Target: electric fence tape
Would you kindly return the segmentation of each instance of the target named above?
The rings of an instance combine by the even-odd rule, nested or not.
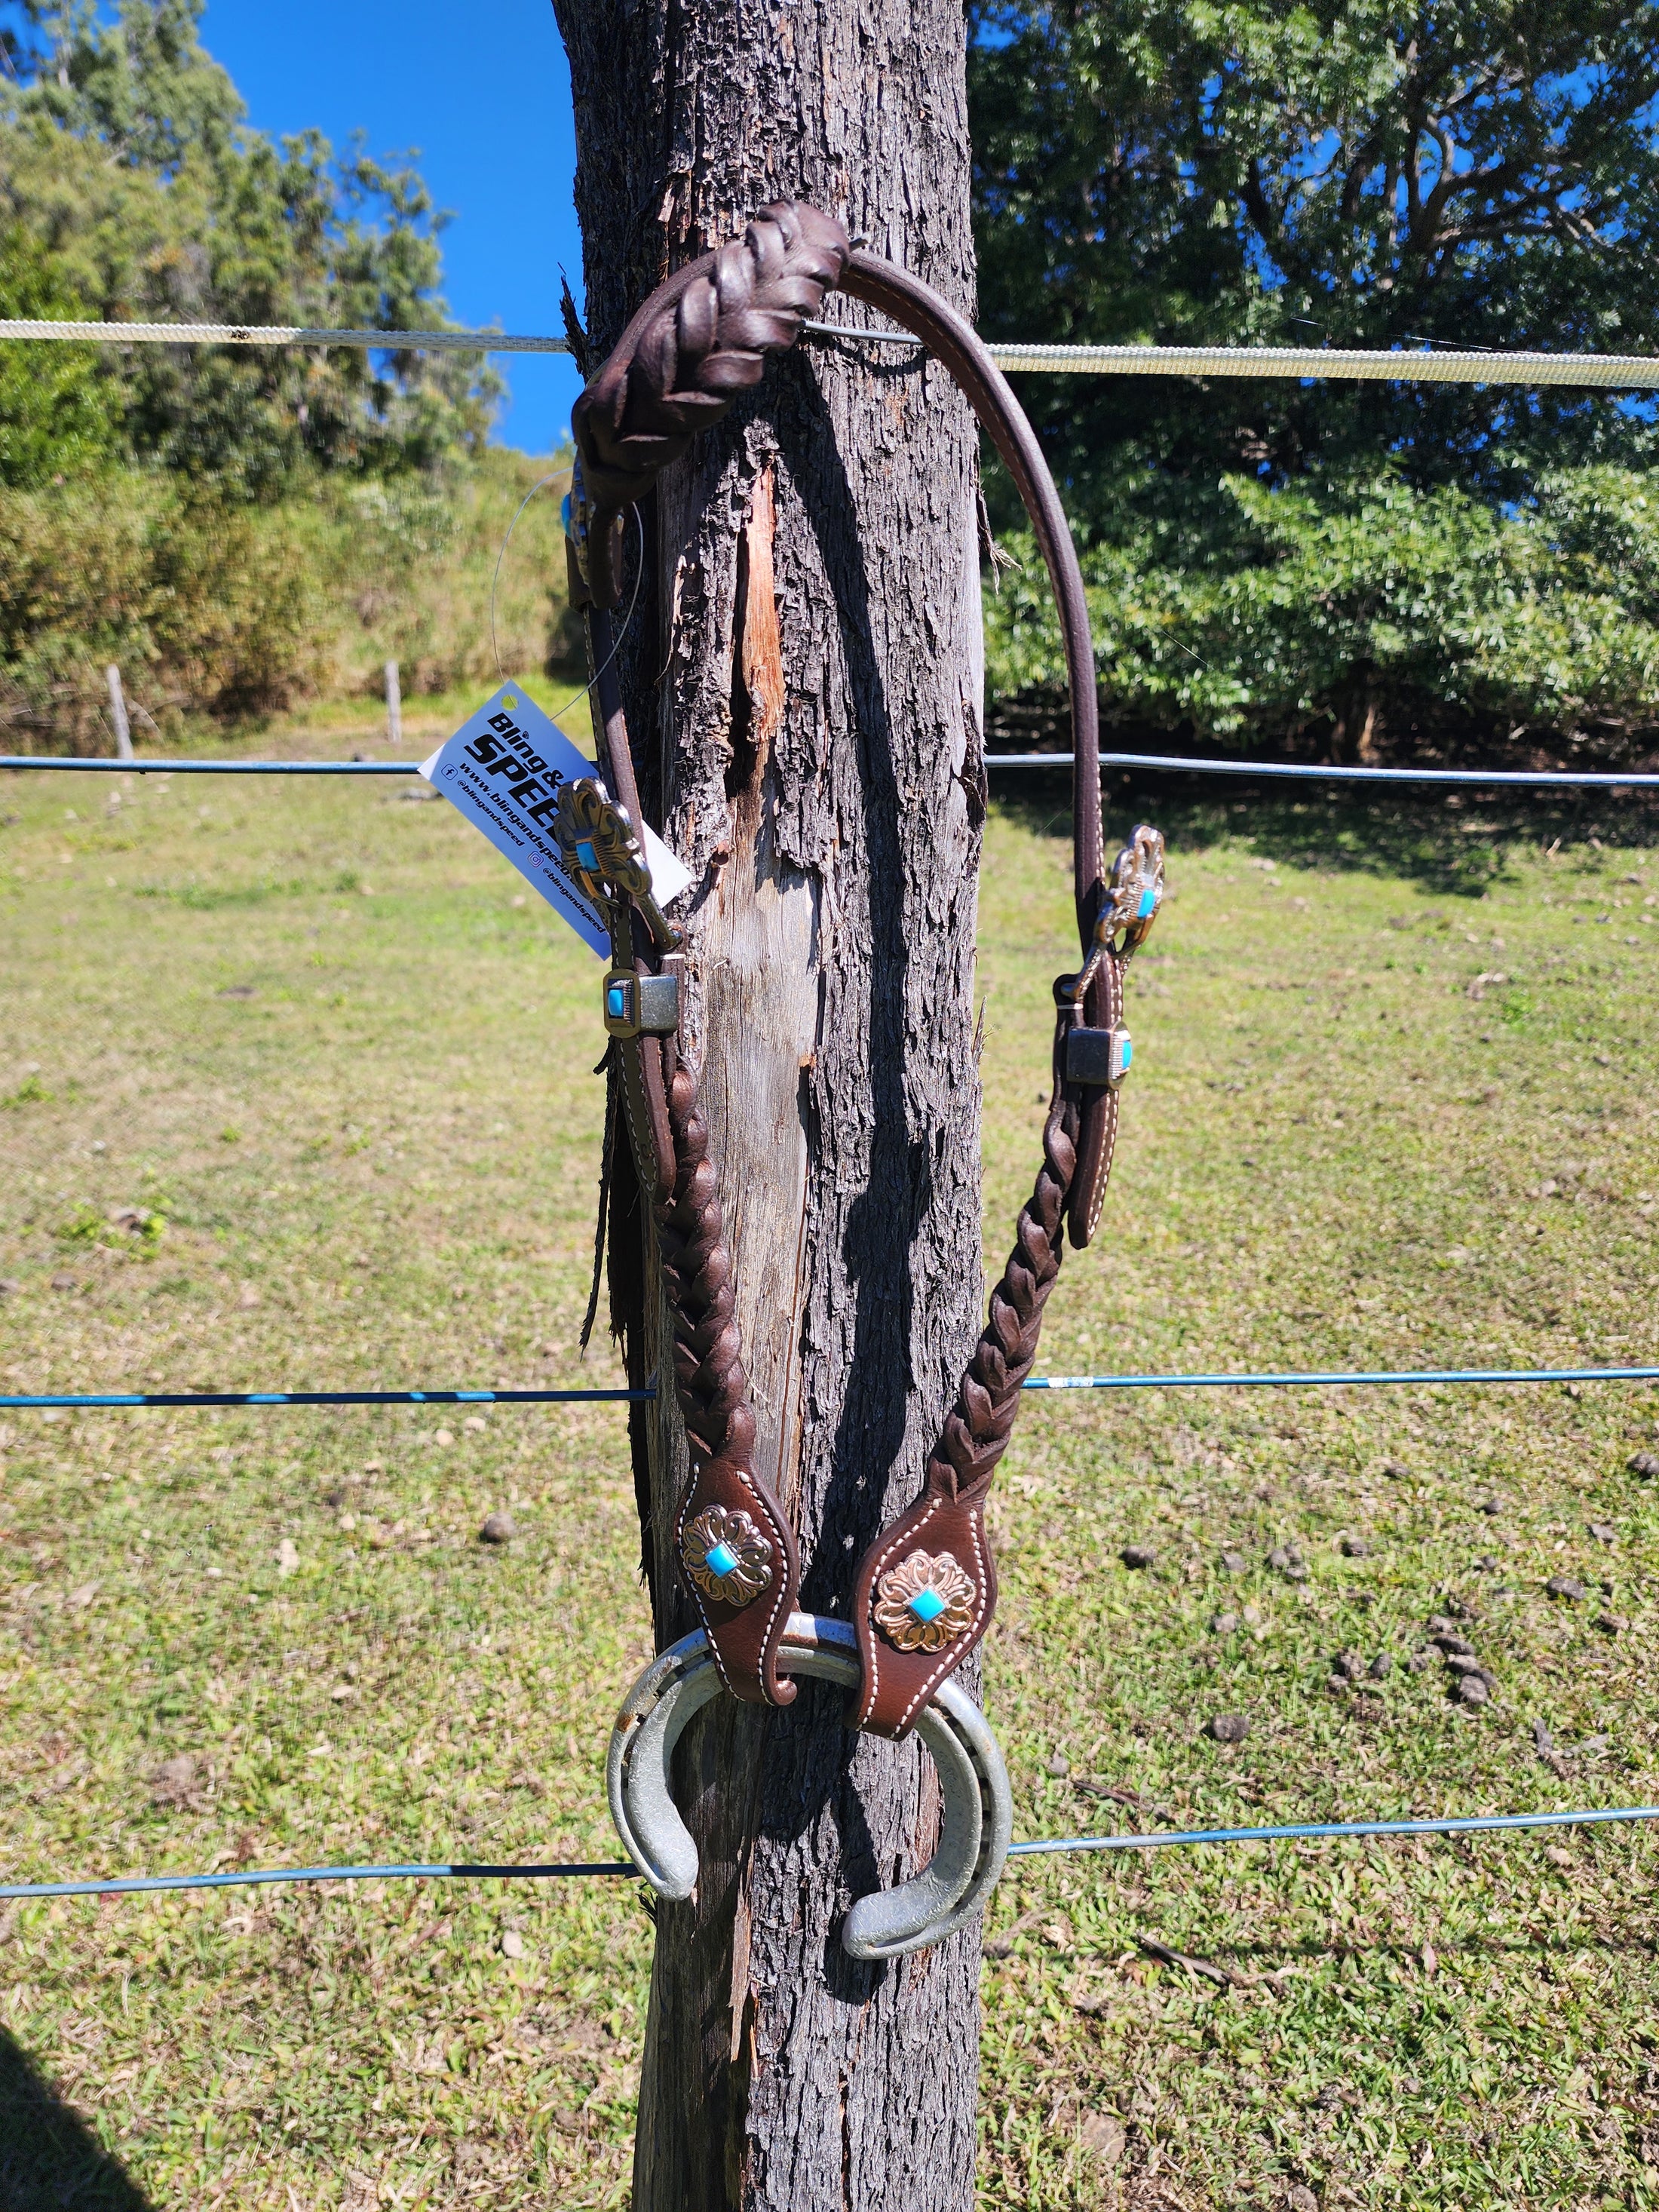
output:
[[[1004,372],[1556,386],[1610,389],[1659,389],[1659,361],[1650,357],[1448,349],[1150,346],[992,343],[988,350]],[[270,348],[338,347],[392,352],[442,350],[478,353],[571,354],[569,338],[548,335],[513,335],[495,331],[406,330],[172,323],[118,323],[0,319],[0,340],[130,344],[208,344]],[[804,326],[812,336],[842,341],[922,348],[911,334],[809,321]]]

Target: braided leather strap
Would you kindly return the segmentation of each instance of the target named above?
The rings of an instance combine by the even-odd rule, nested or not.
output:
[[[653,293],[575,404],[572,422],[588,502],[588,586],[600,606],[615,606],[621,594],[615,571],[613,523],[622,509],[646,495],[661,469],[682,456],[697,434],[721,418],[739,392],[760,382],[768,353],[788,349],[842,275],[853,248],[842,225],[809,205],[782,200],[763,208],[738,240],[684,270]]]
[[[857,1727],[891,1736],[902,1736],[939,1683],[959,1666],[988,1627],[995,1606],[996,1577],[982,1510],[994,1471],[1008,1445],[1025,1382],[1036,1356],[1044,1309],[1059,1273],[1079,1164],[1085,1091],[1065,1079],[1066,1044],[1072,1016],[1064,1009],[1056,1024],[1054,1086],[1043,1133],[1043,1161],[1031,1196],[1019,1215],[1014,1247],[990,1298],[987,1320],[927,1468],[922,1495],[869,1547],[859,1566],[852,1618],[859,1639],[863,1678],[854,1712]],[[1109,951],[1097,972],[1097,1000],[1112,1027],[1121,1018],[1123,962]],[[1109,1170],[1116,1124],[1116,1094],[1109,1091],[1101,1181]]]
[[[573,410],[580,485],[576,532],[612,789],[640,820],[626,726],[611,659],[608,611],[619,602],[617,516],[763,374],[765,355],[790,348],[828,290],[838,285],[921,337],[956,379],[1007,465],[1027,507],[1055,590],[1065,633],[1073,732],[1073,860],[1079,933],[1086,953],[1103,905],[1097,697],[1086,608],[1075,550],[1044,456],[1012,392],[969,325],[921,281],[870,252],[854,250],[842,225],[805,204],[781,201],[760,210],[742,238],[678,271],[647,300]],[[1068,1231],[1073,1244],[1087,1243],[1099,1214],[1117,1126],[1115,1090],[1066,1079],[1066,1036],[1079,1009],[1061,1014],[1042,1172],[917,1504],[879,1538],[860,1567],[854,1615],[864,1667],[858,1723],[896,1736],[982,1635],[994,1607],[995,1579],[981,1508],[995,1467],[1006,1446]],[[715,1176],[690,1071],[644,1042],[623,1047],[623,1093],[647,1188],[655,1184],[660,1251],[674,1322],[676,1385],[691,1443],[692,1479],[676,1524],[677,1547],[728,1685],[740,1696],[782,1703],[794,1693],[775,1659],[799,1580],[794,1542],[777,1502],[751,1468],[756,1427],[740,1356]],[[1121,959],[1112,952],[1093,970],[1080,1012],[1091,1028],[1112,1029],[1121,1017]],[[669,1147],[650,1142],[653,1118],[668,1125]]]
[[[667,1109],[678,1163],[673,1189],[656,1207],[659,1249],[673,1322],[673,1360],[677,1393],[690,1447],[691,1478],[676,1521],[675,1545],[728,1687],[739,1697],[781,1705],[794,1698],[797,1686],[776,1668],[777,1650],[799,1590],[799,1563],[793,1536],[774,1497],[752,1468],[756,1423],[742,1358],[716,1172],[691,1071],[681,1062],[667,1084]]]

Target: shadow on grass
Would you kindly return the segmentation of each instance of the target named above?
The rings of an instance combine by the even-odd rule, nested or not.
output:
[[[152,2212],[150,2203],[82,2119],[54,2092],[21,2045],[0,2028],[0,2212]]]
[[[1227,841],[1248,838],[1258,854],[1294,865],[1379,873],[1414,882],[1437,894],[1474,897],[1504,877],[1510,851],[1524,847],[1537,852],[1558,841],[1564,853],[1602,840],[1623,848],[1659,846],[1659,794],[1607,790],[1497,792],[1474,787],[1450,793],[1389,787],[1343,788],[1321,784],[1253,783],[1248,777],[1204,778],[1189,773],[1110,770],[1102,781],[1109,852],[1137,818],[1154,820],[1175,850],[1201,850]],[[992,771],[993,798],[1005,813],[1034,833],[1070,840],[1069,771],[1021,769]]]

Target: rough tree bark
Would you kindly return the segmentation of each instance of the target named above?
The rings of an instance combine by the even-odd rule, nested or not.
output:
[[[645,521],[646,579],[623,652],[625,690],[647,801],[699,880],[684,903],[692,979],[689,1021],[737,1265],[738,1316],[760,1430],[757,1459],[797,1525],[806,1607],[847,1617],[854,1564],[880,1526],[911,1498],[980,1321],[979,1097],[971,1001],[979,824],[983,814],[974,425],[945,374],[914,351],[809,340],[661,483]],[[860,1966],[840,1949],[838,1923],[851,1898],[906,1876],[933,1853],[937,1809],[933,1770],[921,1752],[848,1734],[839,1692],[806,1684],[787,1712],[717,1702],[687,1741],[678,1793],[702,1854],[697,1899],[660,1910],[635,2163],[635,2211],[967,2212],[972,2200],[978,2024],[978,1929],[890,1966]],[[651,288],[776,196],[811,199],[971,313],[974,298],[961,0],[554,0],[573,70],[592,366]],[[671,1564],[670,1527],[686,1468],[683,1434],[666,1393],[635,1433],[648,1485],[646,1545],[659,1642],[696,1625]],[[658,1310],[626,1314],[638,1370],[657,1365]],[[623,1249],[611,1280],[626,1309],[631,1254]],[[828,319],[868,319],[832,295]]]

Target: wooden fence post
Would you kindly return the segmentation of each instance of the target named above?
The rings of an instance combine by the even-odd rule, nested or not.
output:
[[[385,680],[388,742],[395,746],[402,743],[401,698],[398,661],[394,659],[385,663]]]
[[[106,666],[106,680],[116,739],[117,757],[125,760],[134,758],[129,720],[118,665],[112,663]]]
[[[947,375],[918,350],[805,342],[659,479],[642,509],[646,575],[618,659],[645,805],[690,866],[688,1028],[733,1256],[737,1314],[757,1419],[757,1463],[797,1527],[806,1609],[848,1617],[854,1565],[878,1528],[910,1501],[980,1322],[979,1093],[971,1000],[982,785],[974,422]],[[810,1682],[783,1711],[718,1700],[688,1730],[677,1774],[703,1871],[691,1903],[659,1905],[631,2202],[647,2212],[971,2212],[978,2063],[978,1925],[893,1965],[859,1964],[839,1942],[849,1899],[905,1877],[933,1853],[938,1782],[921,1747],[848,1735],[842,1692]],[[554,0],[573,75],[592,365],[658,282],[781,197],[811,201],[973,313],[963,15],[959,0],[799,0],[787,10],[682,8],[671,0]],[[673,1395],[665,1390],[634,1429],[660,1644],[696,1625],[672,1565],[672,1520],[688,1463]],[[636,1206],[623,1143],[613,1218],[613,1310],[639,1377],[669,1364],[644,1212]],[[866,323],[857,303],[832,294],[826,320]]]

